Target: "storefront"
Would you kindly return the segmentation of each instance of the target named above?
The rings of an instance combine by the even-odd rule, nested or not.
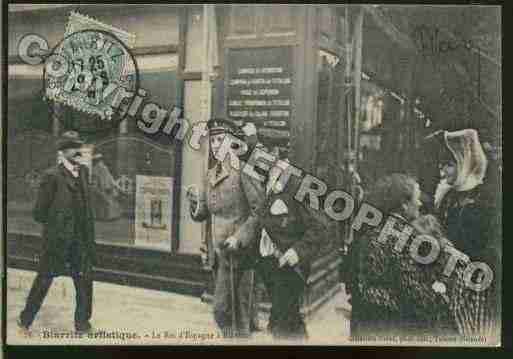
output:
[[[198,151],[173,138],[171,128],[148,135],[139,127],[137,111],[114,128],[102,129],[103,122],[46,98],[42,78],[43,66],[24,63],[17,52],[20,41],[26,34],[36,34],[46,39],[50,49],[63,38],[72,10],[122,32],[139,70],[140,89],[144,89],[143,104],[153,103],[170,112],[179,107],[190,125],[216,117],[227,117],[241,124],[252,122],[257,127],[259,140],[273,152],[285,152],[293,165],[323,180],[331,188],[348,188],[344,165],[348,154],[356,154],[357,168],[366,186],[387,172],[399,171],[417,174],[425,191],[432,192],[436,183],[426,183],[425,179],[433,178],[433,160],[420,152],[422,137],[437,129],[477,128],[486,142],[500,144],[498,105],[500,96],[498,56],[488,56],[477,48],[468,49],[462,46],[434,62],[416,38],[416,28],[428,19],[439,21],[439,26],[450,28],[452,23],[436,16],[440,9],[431,7],[258,5],[137,5],[92,4],[88,5],[10,5],[8,15],[8,99],[6,127],[7,149],[7,198],[8,266],[35,270],[41,245],[40,226],[32,220],[31,212],[43,170],[56,163],[55,140],[64,130],[75,129],[87,140],[97,206],[97,249],[99,261],[95,276],[97,280],[185,293],[199,296],[209,291],[210,273],[201,266],[201,242],[208,236],[207,225],[191,221],[185,194],[186,188],[193,184],[200,186],[209,164],[207,142]],[[338,289],[340,257],[336,249],[342,245],[344,229],[338,226],[329,236],[338,239],[314,263],[305,298],[305,311],[312,310]],[[494,54],[497,46],[475,33],[477,39]],[[463,30],[469,36],[478,30],[473,28]]]
[[[8,266],[33,270],[37,266],[40,226],[32,220],[31,213],[41,173],[56,162],[55,139],[65,130],[76,129],[87,141],[95,160],[92,165],[92,183],[97,189],[97,250],[100,258],[95,274],[97,280],[198,295],[203,294],[211,279],[209,272],[202,268],[200,253],[202,237],[207,235],[205,225],[192,222],[184,199],[185,189],[192,184],[198,185],[208,166],[206,145],[197,152],[166,135],[146,136],[137,125],[137,114],[124,120],[117,128],[99,131],[97,122],[86,114],[45,99],[42,84],[42,67],[24,64],[17,55],[17,45],[22,37],[30,32],[47,38],[50,48],[62,39],[71,10],[137,36],[130,48],[138,64],[141,86],[147,93],[144,99],[171,111],[174,106],[181,108],[190,124],[218,115],[242,123],[253,122],[257,127],[260,140],[271,150],[288,152],[290,162],[336,186],[338,166],[326,166],[337,162],[338,155],[332,148],[343,148],[344,123],[336,115],[342,106],[343,76],[342,16],[336,9],[328,6],[258,5],[188,6],[162,5],[80,5],[46,8],[14,7],[9,10],[9,31],[8,154],[8,199],[7,204]],[[305,311],[312,310],[337,290],[339,257],[332,248],[325,248],[313,267],[305,300]],[[337,74],[325,83],[323,66],[327,66]],[[101,182],[108,182],[108,190],[102,189]]]

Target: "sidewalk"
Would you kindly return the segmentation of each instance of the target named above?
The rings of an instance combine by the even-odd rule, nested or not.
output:
[[[94,296],[92,325],[95,329],[92,334],[79,337],[73,332],[74,288],[70,278],[60,277],[55,279],[47,297],[32,327],[32,335],[29,339],[20,334],[17,328],[16,319],[22,309],[35,273],[9,268],[7,276],[7,344],[67,345],[71,344],[86,345],[174,345],[179,344],[192,345],[197,344],[210,345],[227,344],[231,345],[250,344],[285,344],[276,341],[264,330],[257,333],[250,340],[226,340],[221,338],[214,323],[210,304],[202,303],[199,298],[172,293],[124,286],[100,282],[94,282]],[[349,322],[345,315],[335,310],[336,306],[345,300],[343,290],[308,319],[307,326],[310,338],[307,342],[293,344],[348,344]],[[266,318],[261,318],[260,327],[264,329],[267,323]]]

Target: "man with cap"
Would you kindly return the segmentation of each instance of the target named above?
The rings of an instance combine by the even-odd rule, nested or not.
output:
[[[57,142],[59,163],[44,173],[33,213],[34,219],[43,225],[42,235],[44,244],[40,257],[38,273],[33,283],[25,306],[18,319],[18,325],[23,334],[30,335],[29,329],[37,314],[52,283],[54,277],[68,275],[72,277],[76,292],[75,327],[76,332],[88,332],[92,329],[89,322],[92,312],[92,298],[93,292],[92,269],[95,259],[94,238],[95,240],[93,214],[90,203],[88,177],[88,167],[79,164],[81,156],[80,148],[84,144],[76,131],[66,131]]]
[[[302,298],[305,290],[312,263],[319,253],[322,247],[326,247],[328,240],[326,235],[329,225],[326,219],[306,204],[298,202],[294,197],[300,186],[300,181],[297,177],[281,175],[289,165],[285,158],[281,166],[275,165],[269,170],[269,178],[266,185],[266,193],[267,199],[260,214],[261,220],[261,236],[259,236],[257,269],[262,279],[271,302],[271,307],[268,328],[275,339],[298,340],[306,340],[308,336],[303,317],[300,311]]]
[[[223,119],[213,119],[208,122],[210,145],[213,166],[209,169],[205,178],[202,192],[189,188],[187,193],[190,203],[191,216],[196,221],[210,220],[210,229],[211,237],[207,246],[207,260],[212,263],[215,274],[214,307],[214,319],[226,337],[236,336],[245,337],[250,336],[251,319],[254,301],[253,296],[252,274],[258,222],[258,212],[263,204],[264,194],[263,184],[242,171],[243,166],[235,151],[239,145],[232,141],[238,132],[237,126],[231,122]],[[232,150],[225,151],[227,143]]]

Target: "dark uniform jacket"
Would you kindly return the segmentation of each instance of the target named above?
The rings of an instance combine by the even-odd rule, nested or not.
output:
[[[267,233],[277,248],[284,254],[290,248],[294,249],[299,257],[299,261],[298,265],[306,278],[308,277],[312,261],[316,258],[323,246],[328,245],[328,221],[322,214],[311,208],[306,204],[298,202],[294,197],[298,188],[298,183],[291,178],[289,183],[283,192],[276,194],[271,191],[265,204],[262,208],[261,217],[261,226]],[[280,200],[286,207],[280,206],[282,208],[286,208],[286,212],[273,214],[271,209]]]
[[[93,215],[90,202],[88,179],[88,169],[84,166],[80,167],[78,178],[74,178],[64,166],[60,164],[47,170],[43,176],[38,196],[33,212],[34,219],[43,225],[42,235],[43,243],[39,271],[53,275],[60,275],[76,273],[89,274],[95,261],[95,253],[94,242],[95,236]]]

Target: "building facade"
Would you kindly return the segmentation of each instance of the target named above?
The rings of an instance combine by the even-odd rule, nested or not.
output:
[[[56,163],[55,140],[65,130],[77,130],[87,141],[91,156],[101,154],[103,162],[112,176],[116,194],[103,199],[107,215],[96,218],[98,263],[95,273],[96,280],[184,293],[200,296],[210,291],[211,274],[201,266],[201,243],[208,234],[207,225],[191,221],[185,194],[190,185],[200,185],[209,165],[208,144],[204,142],[199,150],[187,147],[187,135],[182,142],[175,139],[176,131],[164,121],[151,131],[142,131],[153,123],[141,123],[141,111],[130,114],[115,128],[104,128],[101,120],[51,100],[45,96],[42,65],[28,65],[19,55],[20,42],[26,35],[35,34],[45,38],[50,49],[62,40],[72,13],[79,13],[106,27],[112,26],[135,36],[128,46],[138,66],[141,109],[151,102],[170,112],[180,110],[191,126],[214,117],[225,117],[242,124],[250,122],[257,126],[259,140],[270,150],[287,152],[292,164],[324,181],[331,188],[348,188],[344,166],[348,153],[354,153],[364,187],[387,172],[406,171],[424,178],[429,158],[421,153],[421,137],[436,129],[468,126],[480,127],[500,144],[500,132],[493,125],[496,121],[493,102],[499,98],[490,81],[481,83],[483,98],[472,103],[479,108],[473,118],[457,121],[470,102],[461,102],[455,116],[446,118],[440,100],[445,98],[444,75],[437,83],[430,60],[422,52],[425,46],[416,42],[414,27],[402,33],[376,6],[280,5],[136,5],[92,4],[88,5],[9,5],[8,28],[7,183],[8,266],[35,270],[41,243],[39,225],[32,220],[31,213],[42,171]],[[347,238],[343,226],[338,226],[330,236],[336,239],[314,262],[305,297],[305,311],[313,310],[338,289],[341,258],[337,250]],[[439,19],[425,14],[430,9],[390,7],[390,15],[399,14],[404,19]],[[498,73],[492,62],[488,61],[481,72]],[[451,82],[469,86],[461,78]]]
[[[212,117],[226,117],[240,123],[253,122],[258,129],[259,139],[270,149],[288,151],[291,162],[310,173],[335,178],[336,167],[328,169],[324,154],[330,155],[327,149],[338,140],[323,134],[332,120],[325,113],[335,114],[338,110],[342,87],[331,86],[328,97],[322,94],[324,85],[319,82],[323,61],[342,58],[341,18],[332,7],[277,5],[176,6],[172,5],[122,5],[34,6],[10,5],[8,14],[9,36],[7,143],[8,172],[7,195],[8,266],[35,270],[41,243],[39,225],[32,220],[31,213],[42,171],[56,163],[55,140],[65,130],[76,130],[84,137],[93,154],[100,154],[113,179],[116,194],[105,200],[115,202],[120,212],[107,218],[96,217],[98,263],[95,273],[96,280],[201,295],[208,291],[211,275],[201,267],[200,246],[207,226],[192,222],[184,197],[185,189],[192,184],[199,185],[208,165],[207,147],[195,151],[166,133],[149,136],[139,128],[140,113],[126,117],[117,128],[103,128],[100,119],[45,98],[42,65],[29,65],[18,54],[20,41],[28,34],[36,34],[46,39],[50,49],[63,38],[72,11],[135,35],[135,42],[129,46],[138,66],[140,87],[146,91],[142,103],[153,102],[170,111],[179,107],[191,125]],[[305,308],[314,308],[337,289],[339,257],[327,247],[314,265],[305,300]]]

